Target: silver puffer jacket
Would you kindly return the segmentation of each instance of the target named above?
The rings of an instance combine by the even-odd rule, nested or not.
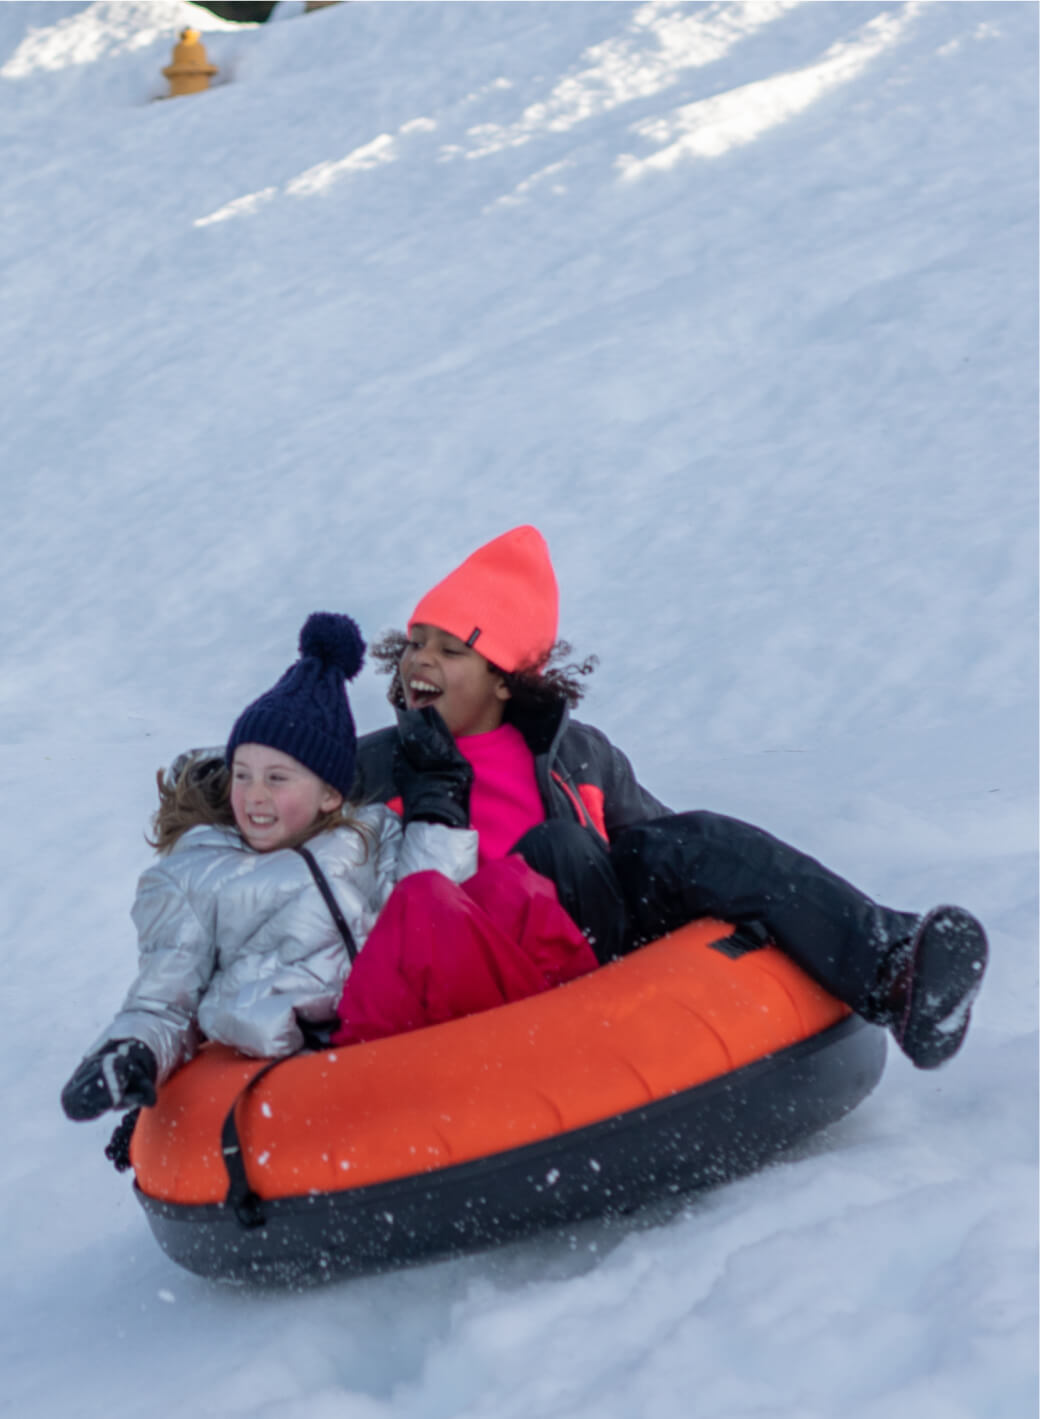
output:
[[[185,833],[172,850],[143,873],[131,913],[139,934],[140,970],[118,1014],[91,1049],[110,1039],[135,1038],[147,1043],[157,1058],[160,1083],[194,1054],[201,1034],[254,1056],[279,1057],[295,1052],[304,1042],[297,1018],[316,1021],[333,1018],[350,964],[345,945],[304,859],[290,848],[258,854],[232,828],[196,827]],[[366,832],[343,827],[315,836],[307,845],[326,878],[360,949],[396,882],[417,870],[434,869],[461,883],[477,868],[477,832],[414,822],[402,833],[399,817],[381,804],[357,809],[356,818]]]

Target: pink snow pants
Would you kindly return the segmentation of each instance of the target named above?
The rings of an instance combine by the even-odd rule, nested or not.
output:
[[[461,1017],[536,994],[596,969],[598,962],[587,941],[558,902],[554,885],[515,855],[487,862],[461,886],[434,870],[412,874],[396,886],[351,970],[337,1011],[341,1024],[331,1043],[346,1044],[373,1040]]]

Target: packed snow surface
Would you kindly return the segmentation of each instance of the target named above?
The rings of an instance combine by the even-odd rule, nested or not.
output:
[[[1,1413],[41,1419],[231,1416],[312,1419],[1028,1419],[1036,1413],[1037,952],[1036,927],[1037,6],[1030,3],[351,3],[316,12],[282,4],[266,26],[235,27],[180,1],[85,3],[0,4],[0,350],[4,507],[0,720],[5,978]],[[482,540],[523,521],[545,531],[559,572],[565,636],[600,659],[582,715],[607,730],[663,800],[747,817],[816,854],[877,897],[905,909],[959,901],[986,921],[994,955],[964,1051],[943,1071],[922,1075],[892,1053],[880,1088],[854,1115],[775,1167],[706,1195],[482,1254],[300,1293],[221,1288],[182,1273],[157,1249],[129,1186],[100,1155],[110,1123],[73,1127],[58,1109],[60,1084],[119,1001],[135,964],[129,914],[158,767],[189,744],[221,742],[236,713],[291,662],[302,620],[316,608],[350,612],[370,635],[403,622],[419,594]],[[208,94],[167,102],[161,69],[184,25],[196,25],[220,74]],[[366,669],[351,696],[363,730],[389,722],[383,681]]]

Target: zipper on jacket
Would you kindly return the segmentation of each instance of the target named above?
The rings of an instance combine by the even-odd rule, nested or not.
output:
[[[554,769],[551,773],[552,779],[564,793],[571,804],[579,823],[583,827],[591,827],[580,799],[558,773]]]

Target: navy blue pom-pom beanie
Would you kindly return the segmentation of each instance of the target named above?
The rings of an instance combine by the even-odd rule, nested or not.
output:
[[[237,719],[226,746],[226,760],[230,768],[237,745],[255,743],[282,751],[307,767],[328,785],[348,797],[354,778],[356,751],[356,730],[344,684],[355,676],[362,664],[366,647],[357,624],[347,616],[319,611],[309,616],[300,633],[299,646],[301,658],[287,670],[274,687],[250,704]]]

